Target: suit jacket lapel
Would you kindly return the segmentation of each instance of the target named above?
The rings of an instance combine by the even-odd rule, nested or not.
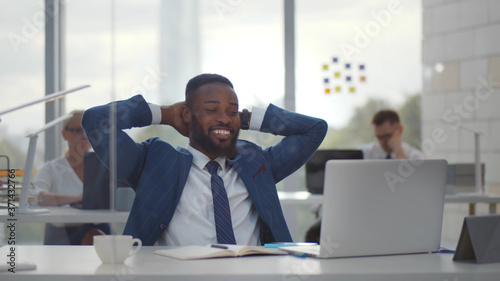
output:
[[[237,155],[233,160],[227,160],[236,170],[243,181],[251,198],[252,202],[260,216],[264,221],[269,226],[273,225],[273,217],[272,213],[275,211],[273,206],[267,206],[270,204],[265,204],[267,198],[278,196],[274,194],[268,194],[273,189],[264,187],[265,188],[260,188],[255,182],[253,172],[260,173],[262,164],[258,165],[258,163],[244,161],[241,155]]]
[[[192,154],[186,149],[178,146],[177,150],[185,157],[180,157],[178,158],[180,162],[179,177],[179,185],[178,183],[179,192],[177,192],[177,197],[175,203],[175,205],[177,205],[179,201],[187,180],[190,170],[192,166],[193,158]]]

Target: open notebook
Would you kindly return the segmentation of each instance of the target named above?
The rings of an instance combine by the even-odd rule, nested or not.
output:
[[[310,256],[322,258],[413,253],[437,251],[440,246],[447,164],[446,160],[422,160],[418,161],[398,160],[329,160],[326,166],[322,226],[319,246],[303,246],[279,248],[297,254],[302,253]]]
[[[164,249],[155,251],[156,254],[183,260],[202,259],[212,258],[231,257],[236,257],[254,255],[280,255],[287,254],[286,252],[272,248],[266,248],[261,246],[228,245],[224,244],[222,245],[190,246],[168,249]]]

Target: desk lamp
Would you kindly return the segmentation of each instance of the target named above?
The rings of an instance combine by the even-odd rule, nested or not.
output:
[[[42,102],[48,102],[61,98],[67,94],[86,88],[91,86],[89,85],[85,85],[77,87],[71,89],[57,92],[47,95],[44,97],[40,99],[35,100],[7,110],[0,112],[0,116],[20,109],[36,104]],[[1,118],[0,121],[1,123]]]

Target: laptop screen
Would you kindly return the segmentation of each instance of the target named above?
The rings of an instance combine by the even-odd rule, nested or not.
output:
[[[317,150],[312,156],[305,164],[306,172],[306,185],[309,192],[317,194],[322,194],[323,192],[324,179],[325,169],[325,165],[328,160],[343,159],[363,159],[363,152],[360,150]]]
[[[430,252],[438,250],[440,244],[444,202],[444,193],[446,177],[447,164],[446,160],[433,159],[429,160],[384,160],[375,160],[328,161],[326,165],[324,198],[320,240],[321,246],[320,257],[334,257],[357,256]]]

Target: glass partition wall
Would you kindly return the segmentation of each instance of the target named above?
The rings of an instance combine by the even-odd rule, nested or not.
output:
[[[0,81],[2,86],[0,108],[1,112],[18,107],[28,102],[43,98],[45,94],[44,66],[45,18],[45,12],[44,3],[40,1],[28,1],[22,4],[17,1],[1,1],[0,6],[0,34],[2,34],[0,42]],[[45,123],[45,106],[42,102],[29,107],[11,112],[0,116],[0,154],[9,159],[9,168],[5,157],[0,159],[1,206],[0,211],[2,215],[0,237],[0,245],[13,245],[13,243],[41,243],[43,236],[43,225],[35,223],[21,223],[16,221],[15,212],[12,207],[17,209],[23,175],[29,143],[27,135],[43,127]],[[44,162],[44,148],[45,142],[44,133],[40,133],[37,148],[34,152],[35,169]],[[13,219],[9,223],[6,219]]]

